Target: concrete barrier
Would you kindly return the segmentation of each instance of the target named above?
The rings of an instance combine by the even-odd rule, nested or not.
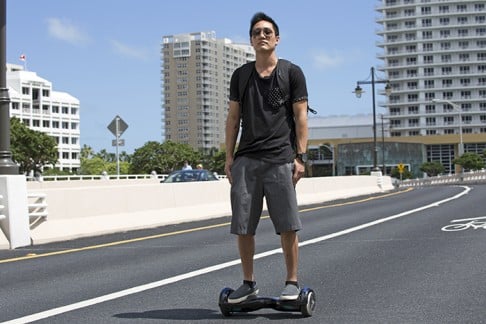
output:
[[[231,215],[231,208],[229,198],[230,185],[226,180],[207,182],[181,183],[161,183],[156,179],[140,179],[134,180],[65,181],[51,182],[27,182],[28,193],[42,193],[46,195],[48,203],[48,220],[30,230],[33,245],[43,243],[66,240],[84,237],[166,225]],[[305,178],[297,184],[297,194],[299,205],[304,205],[367,194],[381,192],[394,189],[390,177],[364,176]],[[8,247],[8,242],[0,238],[0,248]]]

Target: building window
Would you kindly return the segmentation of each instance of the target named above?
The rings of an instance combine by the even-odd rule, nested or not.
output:
[[[417,118],[412,118],[414,119],[410,119],[409,118],[408,123],[410,127],[414,127],[419,126],[419,119]]]
[[[427,76],[433,76],[434,74],[434,68],[424,68],[424,75]]]
[[[439,6],[439,13],[448,13],[449,11],[449,6],[445,5],[441,5],[443,6]]]
[[[425,27],[431,27],[432,25],[432,20],[430,19],[422,19],[422,26]]]
[[[457,32],[459,37],[467,37],[468,35],[468,30],[466,29],[459,29]]]
[[[428,114],[432,114],[436,112],[435,107],[435,105],[426,105],[425,107],[427,115]]]
[[[433,34],[432,31],[423,31],[422,34],[422,38],[425,39],[431,39],[433,38]]]
[[[440,18],[439,22],[441,26],[442,25],[445,26],[445,25],[449,25],[450,20],[448,20],[450,19],[446,17],[444,18]]]
[[[459,61],[464,62],[470,61],[469,60],[470,57],[468,53],[460,53],[459,56]]]
[[[451,87],[453,82],[452,81],[451,79],[443,79],[442,82],[442,86],[445,87]]]

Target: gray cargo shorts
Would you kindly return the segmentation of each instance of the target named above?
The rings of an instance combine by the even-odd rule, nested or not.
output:
[[[262,212],[263,206],[263,198],[265,197],[271,221],[272,221],[277,234],[288,231],[296,231],[301,230],[302,226],[298,213],[296,194],[295,188],[292,181],[293,163],[277,164],[273,164],[259,160],[246,157],[237,157],[232,166],[231,171],[233,182],[231,188],[231,205],[232,209],[231,230],[232,234],[242,235],[247,234],[254,235],[256,231]]]

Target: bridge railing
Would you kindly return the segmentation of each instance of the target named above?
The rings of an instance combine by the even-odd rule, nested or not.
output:
[[[96,181],[101,180],[136,180],[153,179],[164,180],[169,174],[159,174],[153,173],[151,174],[133,174],[111,175],[106,174],[96,175],[63,175],[41,176],[36,177],[34,176],[26,176],[27,181],[35,181],[39,182],[46,181],[67,181],[90,180]],[[226,176],[217,174],[218,178],[221,179],[226,178]]]
[[[410,179],[402,181],[399,184],[400,187],[414,187],[421,186],[444,185],[452,184],[475,183],[486,183],[486,170],[481,170],[479,171],[474,171],[456,174],[450,175],[442,175],[434,177],[430,177],[421,179]]]

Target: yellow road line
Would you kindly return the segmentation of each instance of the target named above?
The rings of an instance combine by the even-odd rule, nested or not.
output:
[[[108,243],[77,248],[44,253],[40,254],[30,253],[24,256],[8,259],[0,260],[0,264],[33,259],[44,257],[66,254],[97,249],[102,248],[115,246],[142,241],[159,238],[183,234],[216,228],[220,227],[229,226],[231,222],[226,222],[218,224],[200,227],[189,229],[160,234],[112,242]],[[369,197],[367,198],[340,203],[333,204],[302,209],[301,212],[304,212],[328,208],[354,204],[383,198],[395,195],[413,190],[413,188],[407,188],[406,190],[394,192],[378,196]],[[270,217],[268,216],[262,216],[263,219]]]

